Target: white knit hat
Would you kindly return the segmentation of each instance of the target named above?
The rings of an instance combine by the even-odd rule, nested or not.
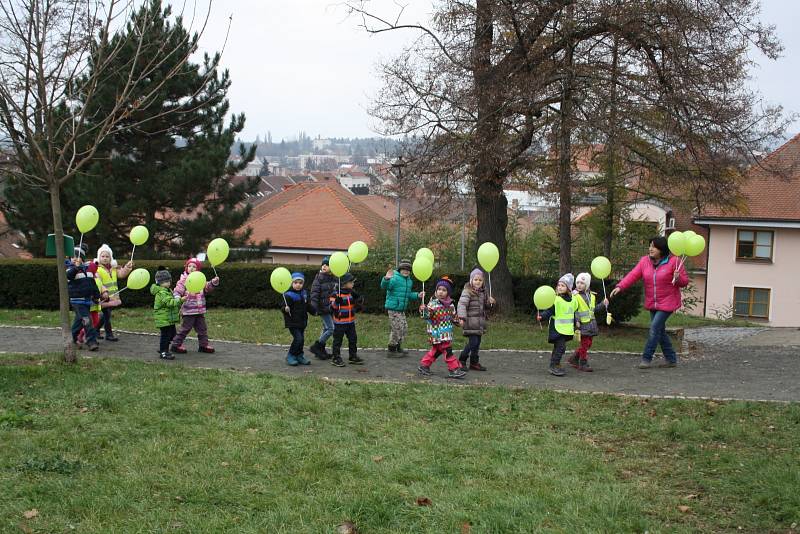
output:
[[[109,245],[103,244],[98,250],[96,255],[95,262],[99,264],[100,262],[100,255],[103,251],[108,252],[111,259],[111,264],[110,262],[111,267],[116,267],[117,263],[114,258],[112,250]]]
[[[589,287],[591,283],[591,275],[588,273],[583,272],[585,273],[579,273],[576,278],[576,283],[579,282],[583,282],[588,290]]]
[[[574,284],[574,276],[570,273],[565,273],[559,280],[559,282],[563,282],[567,287],[569,291],[572,291]]]

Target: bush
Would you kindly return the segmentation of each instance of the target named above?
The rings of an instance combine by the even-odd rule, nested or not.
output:
[[[1,260],[0,265],[0,308],[27,308],[58,309],[56,270],[53,260]],[[221,282],[220,286],[208,299],[208,307],[253,308],[277,308],[282,302],[281,296],[272,289],[269,282],[270,273],[280,265],[253,263],[225,263],[217,269]],[[380,286],[380,281],[386,271],[368,271],[356,269],[354,273],[357,278],[355,290],[365,297],[365,312],[382,314],[385,295]],[[513,278],[515,305],[518,313],[532,314],[534,310],[532,294],[539,285],[555,285],[556,277],[529,276]],[[637,284],[628,291],[615,298],[611,309],[616,321],[623,322],[638,314],[641,306],[642,295],[641,284]],[[151,307],[153,302],[148,288],[139,291],[127,290],[120,295],[126,307]],[[144,260],[136,262],[136,266],[148,269],[152,276],[158,266],[163,265],[171,271],[175,283],[183,270],[183,262],[172,260],[155,261]],[[292,272],[299,271],[304,273],[309,290],[318,269],[312,265],[287,266]],[[466,273],[450,274],[458,295],[469,277]],[[591,287],[602,299],[602,284],[594,279]],[[214,274],[207,263],[203,271],[209,279]],[[434,280],[425,283],[426,293],[431,294]],[[598,314],[598,322],[604,323],[606,314]],[[614,286],[614,282],[608,281],[606,287],[609,292]],[[415,282],[415,288],[421,288],[421,283]],[[124,280],[119,282],[121,288],[125,286]]]

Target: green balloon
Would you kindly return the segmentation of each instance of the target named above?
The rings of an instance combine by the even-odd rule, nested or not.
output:
[[[668,239],[668,247],[671,253],[677,256],[681,256],[685,253],[687,241],[686,236],[683,232],[678,231],[671,233]]]
[[[222,263],[227,259],[229,252],[229,244],[222,238],[215,238],[208,245],[206,254],[209,261],[214,267]]]
[[[431,276],[433,269],[433,264],[425,257],[417,257],[414,261],[412,265],[412,271],[414,275],[419,281],[424,282],[428,280]]]
[[[281,294],[285,293],[291,286],[291,274],[289,270],[283,267],[278,267],[271,272],[270,279],[270,283],[275,291]]]
[[[540,310],[544,310],[548,309],[554,305],[556,296],[555,290],[549,286],[541,286],[535,290],[534,297],[533,297],[536,308]]]
[[[434,263],[434,255],[431,249],[424,247],[418,250],[415,256],[415,259],[420,257],[425,258],[432,264]]]
[[[138,290],[142,289],[147,286],[150,280],[150,274],[146,269],[142,268],[138,268],[130,273],[127,279],[127,288],[134,290]]]
[[[339,278],[348,272],[350,266],[350,262],[347,256],[344,252],[339,251],[332,254],[329,259],[329,266],[332,273]]]
[[[81,233],[86,233],[92,230],[97,224],[99,220],[99,214],[96,208],[91,205],[85,205],[79,209],[76,215],[76,226]]]
[[[591,265],[591,269],[593,276],[599,279],[606,279],[610,275],[612,268],[611,263],[608,258],[602,256],[598,256],[592,260]]]
[[[138,246],[142,245],[147,241],[149,237],[149,233],[148,229],[144,226],[139,225],[131,229],[130,236],[130,240],[134,246]]]
[[[194,271],[188,275],[185,284],[186,290],[190,293],[196,294],[201,293],[204,289],[207,281],[205,275],[200,271]]]
[[[350,262],[355,263],[360,263],[364,261],[367,257],[368,253],[368,248],[367,244],[362,241],[355,241],[349,246],[347,255]]]
[[[484,242],[479,248],[477,253],[478,261],[482,268],[487,272],[491,272],[497,264],[499,260],[499,250],[495,244],[490,242]]]
[[[703,236],[696,234],[690,238],[686,246],[685,254],[692,257],[697,256],[702,253],[705,248],[705,240]]]
[[[692,230],[687,230],[683,232],[684,237],[687,243],[691,238],[693,236],[698,235]]]

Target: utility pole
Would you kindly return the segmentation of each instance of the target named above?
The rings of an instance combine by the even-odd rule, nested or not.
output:
[[[401,196],[400,192],[402,181],[402,175],[405,164],[401,155],[393,165],[393,167],[397,174],[397,184],[395,190],[397,196],[396,235],[395,266],[399,265],[400,261],[401,226]]]

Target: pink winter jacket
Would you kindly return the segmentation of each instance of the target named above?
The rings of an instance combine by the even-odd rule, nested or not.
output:
[[[188,293],[185,286],[186,279],[188,278],[188,273],[184,272],[179,279],[173,291],[173,295],[178,298],[186,295],[187,297],[181,308],[181,315],[202,315],[206,313],[206,302],[205,295],[210,292],[215,288],[211,281],[207,282],[203,291],[199,293]]]
[[[680,261],[678,257],[671,255],[664,259],[655,268],[649,256],[644,255],[638,263],[616,286],[624,291],[640,279],[643,279],[645,299],[645,309],[649,310],[674,312],[682,306],[681,293],[681,288],[686,287],[689,281],[685,268],[681,265],[679,275],[674,286],[672,282],[674,273]]]

